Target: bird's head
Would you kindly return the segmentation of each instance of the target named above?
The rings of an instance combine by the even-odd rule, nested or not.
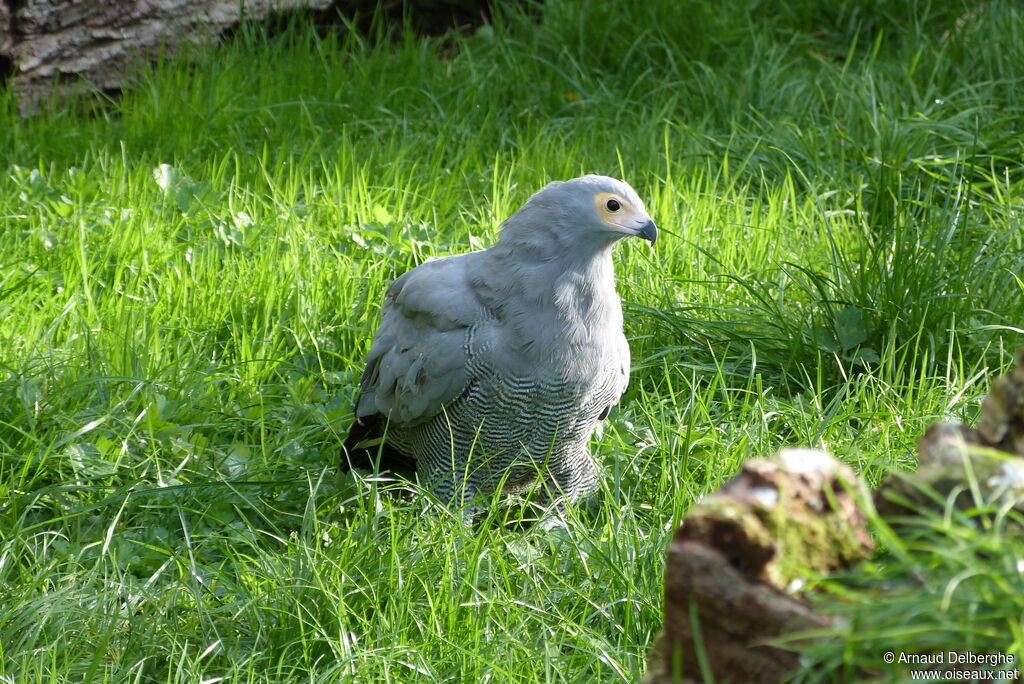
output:
[[[657,227],[648,214],[642,201],[630,185],[620,180],[605,176],[587,175],[567,181],[551,183],[533,195],[514,215],[504,222],[505,230],[527,240],[530,233],[542,231],[557,237],[559,242],[569,239],[577,243],[588,243],[600,246],[608,245],[624,237],[640,237],[654,244],[657,238]]]

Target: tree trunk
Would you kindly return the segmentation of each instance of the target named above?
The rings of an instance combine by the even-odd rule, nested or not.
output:
[[[189,43],[201,43],[216,39],[221,32],[244,19],[261,19],[271,11],[301,8],[324,9],[333,0],[0,0],[0,77],[13,78],[13,88],[23,111],[30,111],[54,91],[60,97],[81,91],[117,89],[124,85],[129,73],[128,68],[134,59],[151,59],[163,50],[174,51]]]

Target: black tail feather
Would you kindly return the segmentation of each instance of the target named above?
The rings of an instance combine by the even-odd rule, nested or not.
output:
[[[388,423],[379,413],[356,419],[351,426],[341,452],[341,470],[348,473],[353,467],[376,472],[390,472],[411,480],[414,476],[416,469],[415,459],[395,449],[382,440]]]

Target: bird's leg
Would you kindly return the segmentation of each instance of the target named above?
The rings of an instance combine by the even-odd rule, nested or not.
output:
[[[457,471],[434,469],[425,472],[421,472],[419,477],[422,484],[428,490],[450,511],[460,516],[467,524],[471,524],[475,515],[477,507],[473,502],[476,495],[475,488]]]
[[[597,467],[590,455],[585,450],[575,459],[562,461],[558,466],[551,469],[541,485],[541,503],[545,505],[545,512],[540,522],[542,528],[549,529],[559,526],[565,527],[566,506],[591,493],[596,489],[598,478]]]
[[[541,529],[547,531],[558,528],[567,528],[567,524],[565,518],[566,513],[564,500],[559,499],[555,504],[547,509],[537,523]]]

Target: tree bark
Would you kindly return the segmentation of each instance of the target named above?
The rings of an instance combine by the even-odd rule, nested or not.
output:
[[[260,19],[272,11],[302,8],[322,9],[330,5],[332,0],[0,0],[0,66],[7,64],[14,91],[24,111],[30,111],[54,91],[60,97],[81,91],[118,89],[125,84],[131,63],[137,59],[151,59],[163,51],[173,51],[191,43],[214,41],[220,33],[243,19]]]
[[[13,37],[11,23],[11,16],[10,9],[4,1],[0,0],[0,57],[6,57],[13,54]]]

